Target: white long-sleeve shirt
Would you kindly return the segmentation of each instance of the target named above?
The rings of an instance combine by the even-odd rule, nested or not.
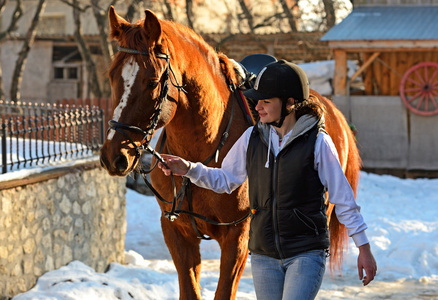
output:
[[[322,132],[317,137],[314,152],[314,167],[318,172],[319,178],[324,187],[328,190],[330,203],[335,204],[335,212],[339,221],[346,226],[348,234],[352,238],[357,247],[368,243],[368,239],[365,233],[366,225],[360,212],[360,207],[355,201],[353,191],[340,165],[337,151],[330,136]],[[250,137],[253,127],[249,127],[244,133],[235,143],[225,157],[220,168],[209,168],[201,163],[192,163],[188,172],[185,176],[189,178],[191,182],[201,187],[213,190],[219,193],[230,193],[237,188],[247,179],[246,160],[247,150]],[[271,148],[276,157],[283,146],[280,143],[278,134],[271,125],[270,132]],[[292,130],[282,138],[285,142],[292,133]]]

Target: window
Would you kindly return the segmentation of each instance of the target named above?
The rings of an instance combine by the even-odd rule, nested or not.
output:
[[[54,78],[57,79],[62,79],[64,78],[63,71],[64,73],[64,68],[59,67],[55,67],[54,70]]]
[[[69,67],[68,69],[67,67],[68,79],[78,79],[78,69],[75,67]]]
[[[79,80],[79,66],[70,66],[72,65],[60,66],[59,64],[53,68],[53,78],[56,80],[71,80],[75,81]]]

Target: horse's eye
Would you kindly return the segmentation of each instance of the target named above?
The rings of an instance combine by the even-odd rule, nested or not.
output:
[[[153,89],[157,87],[158,86],[158,82],[152,81],[150,83],[149,81],[148,87]]]

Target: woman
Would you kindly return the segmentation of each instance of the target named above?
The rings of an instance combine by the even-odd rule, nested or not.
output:
[[[245,96],[257,102],[256,109],[260,118],[258,123],[246,131],[233,146],[224,159],[221,168],[210,168],[198,163],[192,163],[178,157],[167,155],[162,155],[167,165],[159,164],[165,175],[175,174],[188,177],[195,185],[222,193],[230,193],[248,179],[251,219],[249,245],[254,286],[258,299],[314,299],[321,285],[325,269],[326,256],[329,246],[329,238],[324,200],[325,191],[328,190],[331,203],[335,204],[335,212],[340,222],[344,224],[359,250],[358,263],[359,276],[365,286],[374,279],[377,269],[365,231],[367,227],[360,213],[360,207],[356,204],[353,192],[341,168],[336,149],[330,137],[324,130],[323,109],[318,102],[309,97],[309,88],[306,74],[299,66],[281,59],[264,67],[258,74],[253,88],[244,92]],[[362,276],[365,269],[366,276]]]

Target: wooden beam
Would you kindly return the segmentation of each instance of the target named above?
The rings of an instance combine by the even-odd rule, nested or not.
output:
[[[334,49],[342,49],[351,52],[354,50],[354,52],[375,51],[438,51],[437,40],[365,40],[361,41],[357,40],[350,41],[328,41],[328,47]]]
[[[354,81],[354,79],[360,75],[380,54],[380,52],[375,52],[363,65],[354,73],[350,79],[350,81]]]
[[[333,83],[334,89],[334,95],[342,95],[346,96],[347,94],[347,89],[346,85],[347,81],[347,55],[345,50],[336,49],[335,51],[334,49],[335,66],[334,79]]]

